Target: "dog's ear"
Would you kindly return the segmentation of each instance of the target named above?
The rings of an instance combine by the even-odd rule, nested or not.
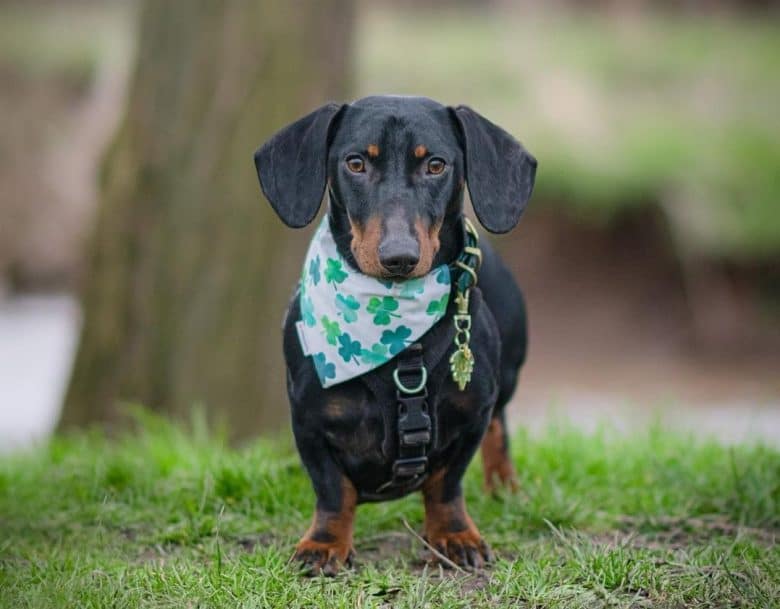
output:
[[[322,201],[327,179],[327,157],[330,131],[336,117],[344,106],[336,103],[328,103],[279,131],[258,149],[254,155],[255,166],[262,190],[273,208],[285,224],[293,228],[300,228],[310,223],[316,215]]]
[[[495,233],[506,233],[516,225],[532,193],[537,165],[536,159],[511,135],[467,106],[459,106],[451,110],[460,129],[465,156],[465,168],[466,180],[474,209],[481,224],[489,231]]]

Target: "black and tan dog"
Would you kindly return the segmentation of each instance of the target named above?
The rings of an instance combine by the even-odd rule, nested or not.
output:
[[[471,303],[471,348],[476,362],[472,380],[462,392],[450,376],[448,357],[453,350],[452,301],[445,317],[419,341],[428,371],[426,409],[433,421],[433,435],[426,449],[424,472],[398,485],[393,469],[398,453],[398,399],[392,376],[396,366],[394,359],[363,376],[323,389],[311,358],[304,355],[294,327],[301,316],[298,298],[291,300],[284,327],[284,351],[293,428],[299,453],[312,481],[317,498],[314,522],[298,544],[295,556],[312,573],[334,574],[353,555],[353,520],[358,503],[391,499],[422,489],[425,508],[424,534],[429,544],[456,564],[477,569],[492,558],[490,551],[467,512],[460,483],[468,464],[481,443],[486,486],[516,485],[508,450],[503,409],[513,393],[526,350],[526,317],[522,294],[505,266],[487,243],[481,243],[483,260]],[[504,233],[516,226],[532,192],[537,162],[512,136],[468,107],[447,107],[426,98],[377,96],[342,105],[328,104],[279,131],[255,153],[255,161],[263,192],[285,224],[297,228],[309,224],[316,216],[327,186],[329,197],[328,219],[340,253],[355,270],[374,277],[398,280],[422,276],[438,265],[454,263],[464,248],[463,189],[467,184],[478,220],[489,232]]]

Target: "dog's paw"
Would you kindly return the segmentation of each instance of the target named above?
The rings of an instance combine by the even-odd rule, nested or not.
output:
[[[320,575],[335,576],[343,566],[351,567],[354,554],[352,546],[335,542],[333,543],[318,542],[304,537],[298,544],[291,560],[300,563],[305,575],[312,576]]]
[[[476,570],[493,561],[494,557],[492,552],[477,530],[472,527],[462,531],[454,532],[442,532],[426,535],[425,539],[432,548],[458,566],[470,570]],[[432,552],[431,562],[440,564],[446,568],[452,566]]]

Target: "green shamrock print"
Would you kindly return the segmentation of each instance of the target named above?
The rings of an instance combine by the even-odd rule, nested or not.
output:
[[[321,383],[324,383],[326,379],[336,377],[335,365],[327,361],[325,354],[320,352],[315,354],[313,358],[315,368]]]
[[[353,341],[348,333],[345,332],[339,337],[338,341],[341,346],[338,350],[338,354],[343,358],[345,362],[349,362],[354,359],[355,363],[359,364],[360,363],[356,356],[361,355],[362,348],[359,341]]]
[[[336,308],[338,309],[338,313],[343,317],[346,323],[354,323],[357,319],[357,315],[356,311],[361,307],[359,303],[352,294],[345,297],[341,294],[336,294]]]
[[[320,257],[316,256],[310,263],[309,268],[309,274],[312,279],[313,285],[318,285],[320,278]]]
[[[403,286],[400,295],[405,298],[413,298],[415,294],[422,294],[424,291],[424,278],[414,278],[403,282]]]
[[[338,338],[341,332],[338,322],[330,320],[326,314],[320,320],[325,332],[326,340],[328,343],[335,346]]]
[[[442,265],[438,270],[436,275],[436,279],[437,283],[445,285],[450,284],[451,279],[449,269],[446,265]]]
[[[401,316],[393,312],[399,308],[399,304],[397,300],[389,295],[381,298],[375,297],[371,297],[366,309],[369,313],[374,315],[373,321],[375,325],[389,325],[391,321],[391,316],[396,317]]]
[[[324,274],[327,283],[332,284],[335,289],[337,289],[336,284],[340,284],[347,278],[348,274],[342,268],[342,262],[332,258],[328,258],[326,262],[326,267]]]
[[[445,294],[438,300],[432,300],[427,307],[426,312],[429,315],[442,316],[445,314],[449,298],[449,294]]]
[[[371,350],[363,349],[362,348],[361,355],[363,362],[368,365],[380,365],[384,363],[388,360],[388,350],[386,345],[378,343],[372,345]]]
[[[314,316],[314,309],[312,301],[305,293],[301,293],[300,306],[302,319],[307,326],[312,327],[316,324],[316,320]]]
[[[395,331],[387,330],[383,331],[380,341],[383,344],[388,346],[391,355],[396,355],[402,351],[405,347],[408,339],[412,332],[408,327],[401,325]]]
[[[385,280],[379,279],[378,281],[387,289],[392,289],[393,285],[393,281],[391,280]]]

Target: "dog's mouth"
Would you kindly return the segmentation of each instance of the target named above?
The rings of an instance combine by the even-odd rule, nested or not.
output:
[[[396,282],[400,282],[414,278],[414,272],[400,274],[398,273],[383,272],[377,279],[384,280],[388,280]]]

